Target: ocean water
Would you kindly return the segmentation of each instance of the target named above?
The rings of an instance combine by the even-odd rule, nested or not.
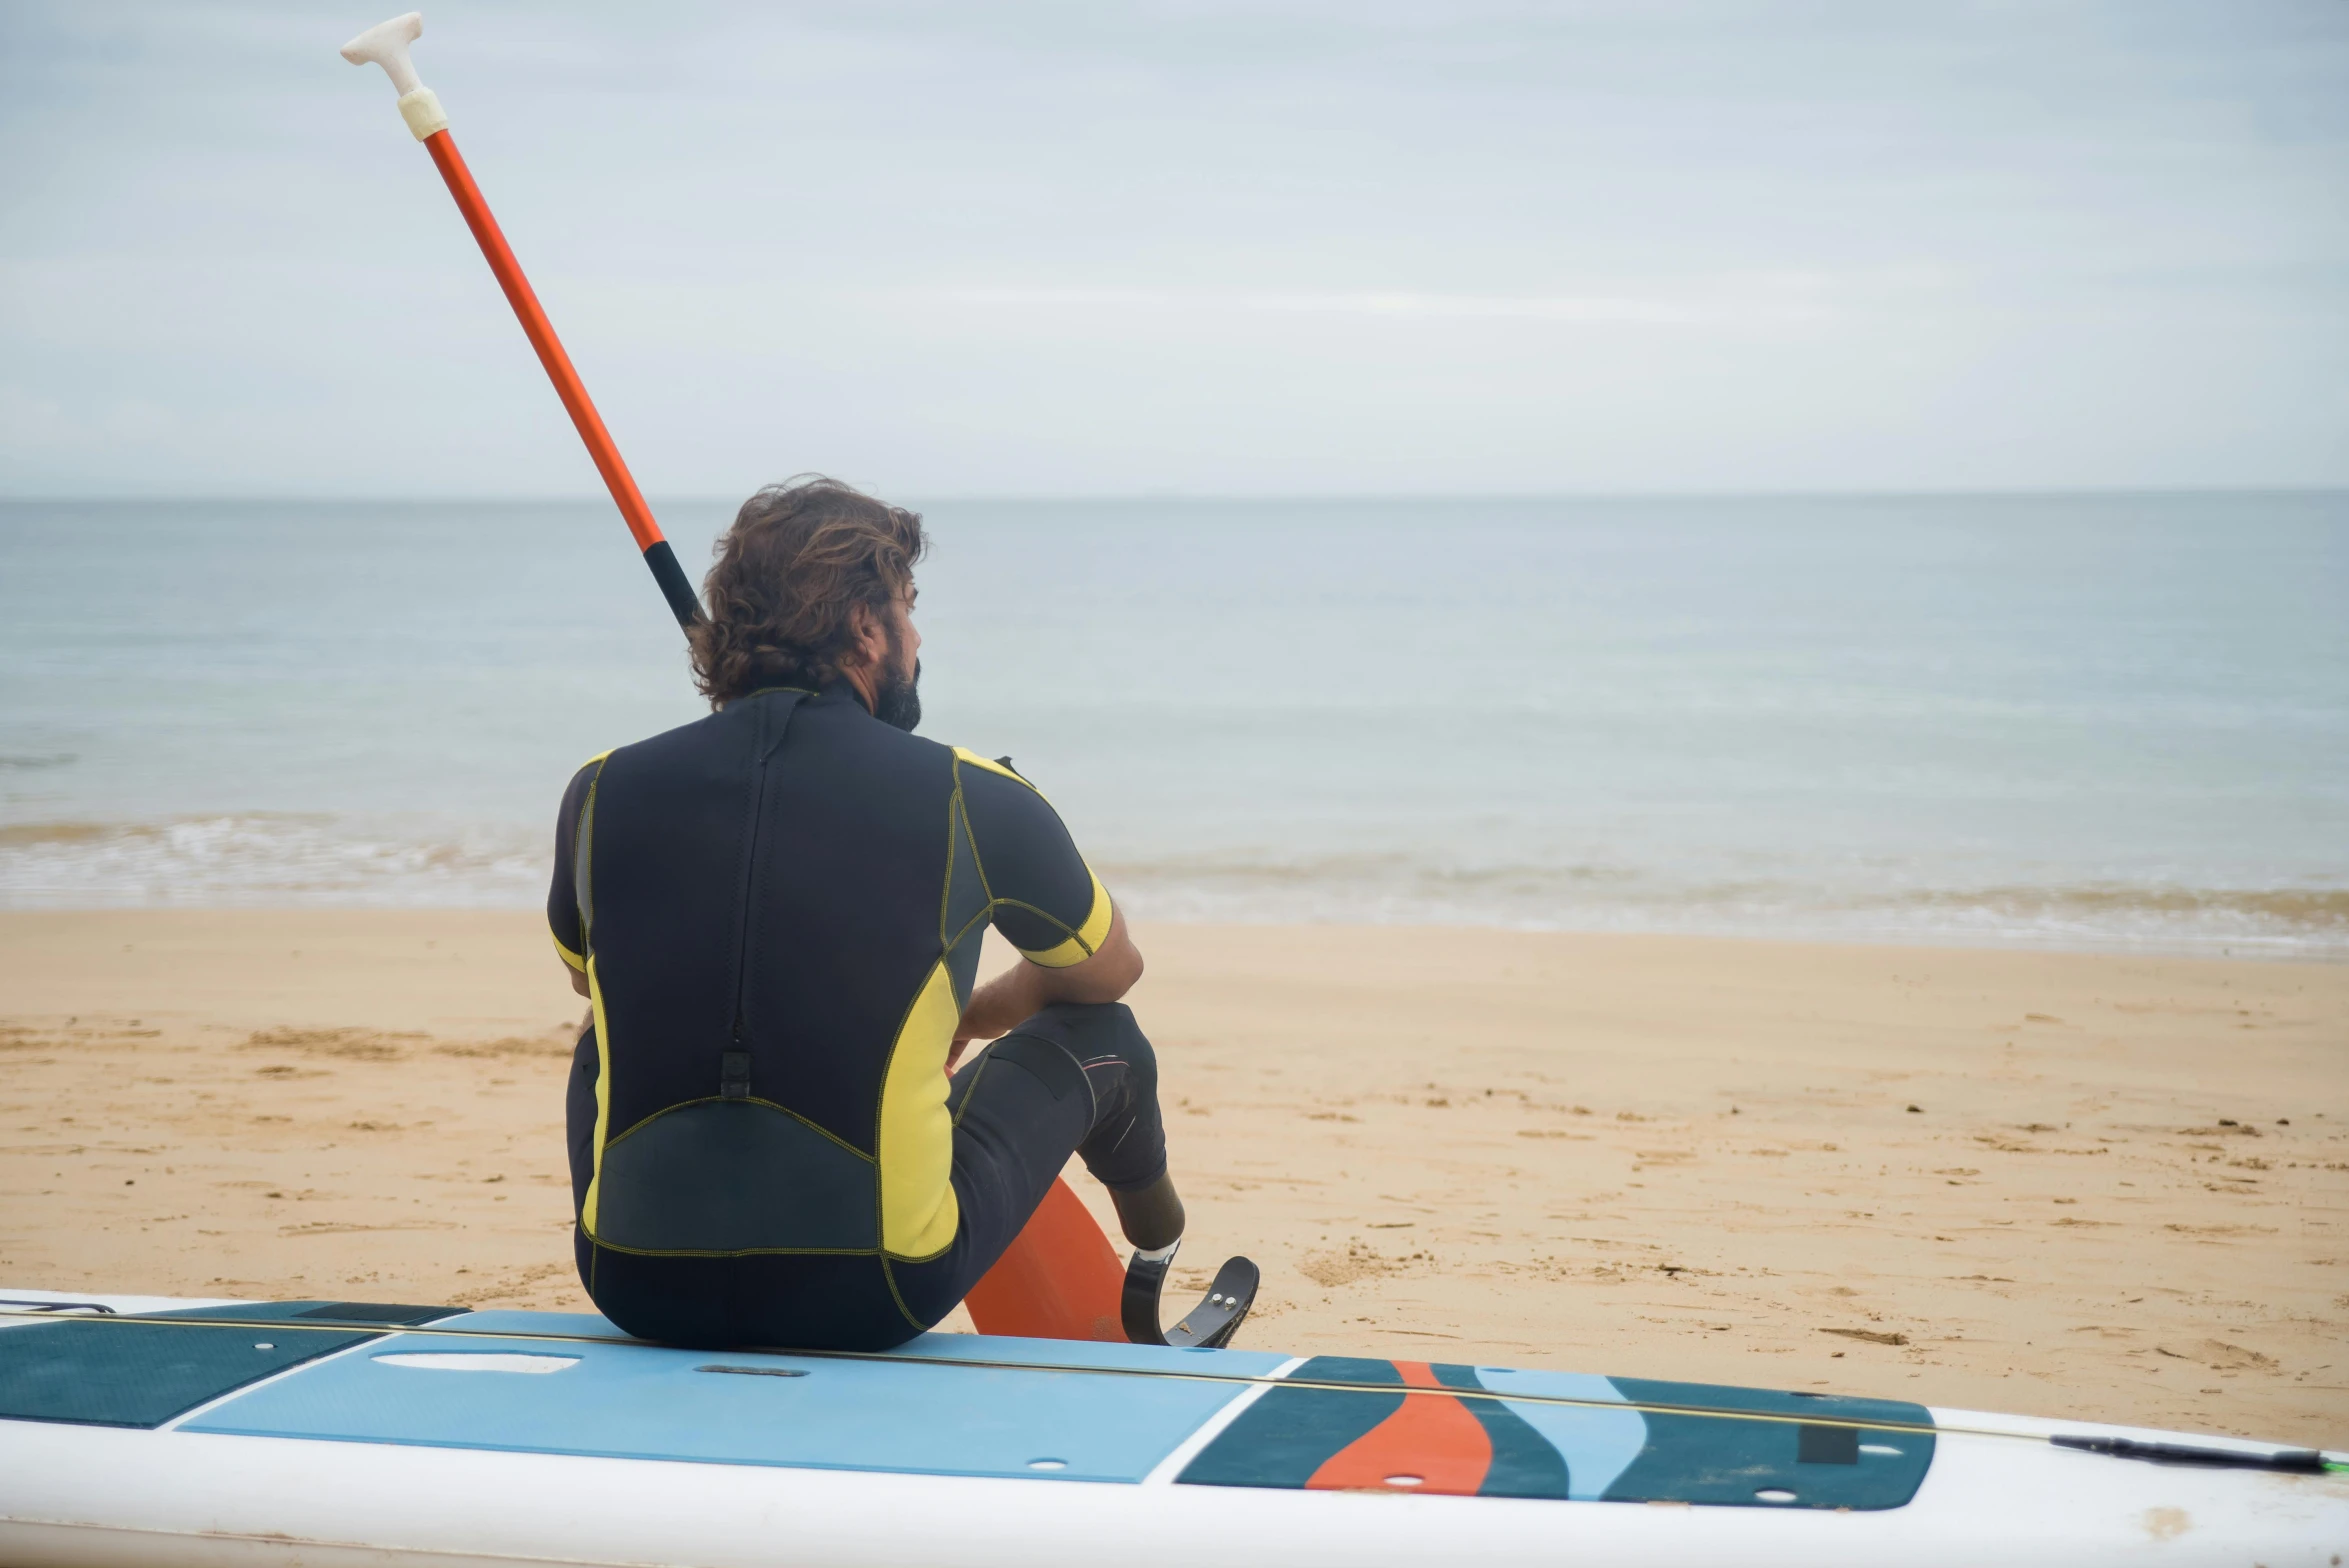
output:
[[[1016,761],[1056,802],[1106,879],[1141,917],[1251,921],[1422,922],[2349,958],[2349,493],[1956,498],[938,502],[925,507],[937,546],[922,573],[926,733]],[[0,503],[0,906],[532,905],[541,899],[557,794],[585,756],[698,715],[676,631],[607,504]],[[691,567],[732,510],[727,501],[675,501],[658,508]]]

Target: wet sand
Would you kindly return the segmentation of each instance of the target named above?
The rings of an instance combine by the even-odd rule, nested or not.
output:
[[[1241,1250],[1265,1265],[1266,1288],[1244,1344],[1820,1389],[2349,1445],[2349,966],[1447,930],[1153,926],[1138,932],[1152,968],[1134,1000],[1163,1057],[1175,1161],[1194,1215],[1182,1279],[1202,1289],[1214,1261]],[[135,912],[0,914],[0,1286],[584,1308],[571,1267],[560,1091],[579,1009],[533,915],[501,912]]]

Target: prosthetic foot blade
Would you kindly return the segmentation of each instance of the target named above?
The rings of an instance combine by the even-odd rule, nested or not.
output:
[[[1228,1259],[1217,1272],[1208,1295],[1170,1330],[1162,1330],[1160,1300],[1174,1252],[1170,1249],[1161,1257],[1136,1253],[1129,1264],[1121,1297],[1121,1321],[1129,1342],[1188,1348],[1221,1348],[1228,1345],[1250,1309],[1260,1284],[1260,1272],[1253,1262],[1241,1256]]]

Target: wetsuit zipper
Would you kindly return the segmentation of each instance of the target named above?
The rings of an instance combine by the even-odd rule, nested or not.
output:
[[[752,797],[744,878],[738,906],[738,934],[735,973],[736,984],[730,1040],[736,1052],[744,1051],[745,1003],[747,984],[747,955],[758,864],[769,753],[766,736],[769,713],[765,700],[759,700],[754,731],[755,762],[752,780]]]

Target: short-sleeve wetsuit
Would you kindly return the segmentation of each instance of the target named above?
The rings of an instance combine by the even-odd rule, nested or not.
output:
[[[902,1342],[949,1312],[1013,1239],[1073,1151],[1108,1185],[1131,1190],[1158,1180],[1166,1165],[1151,1051],[1123,1006],[1048,1008],[948,1079],[942,1069],[990,924],[1032,962],[1058,968],[1089,958],[1111,926],[1111,901],[1046,800],[1010,767],[882,724],[843,682],[819,692],[775,686],[729,703],[708,718],[600,756],[580,770],[563,797],[548,914],[557,949],[588,981],[593,1010],[574,1063],[568,1113],[580,1278],[605,1315],[639,1336],[691,1344],[878,1348]]]

